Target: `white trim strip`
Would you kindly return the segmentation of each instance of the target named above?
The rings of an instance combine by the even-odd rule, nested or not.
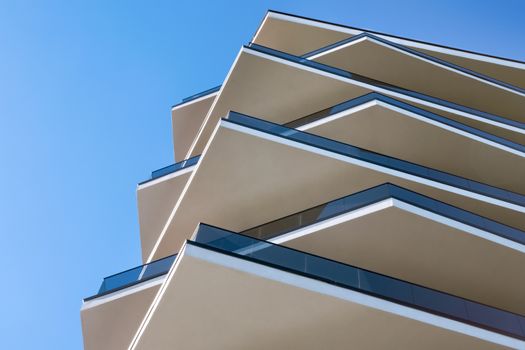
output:
[[[463,223],[424,209],[418,207],[400,200],[394,199],[394,206],[398,208],[433,221],[467,233],[505,247],[512,249],[521,253],[525,253],[525,245],[481,229]]]

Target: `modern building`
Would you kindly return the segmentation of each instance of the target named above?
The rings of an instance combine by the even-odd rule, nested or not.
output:
[[[187,98],[172,108],[175,164],[153,172],[151,179],[139,184],[137,190],[143,265],[105,278],[97,294],[85,299],[81,311],[85,350],[242,349],[525,349],[525,63],[425,42],[277,12],[269,10],[250,43],[241,48],[222,85]]]

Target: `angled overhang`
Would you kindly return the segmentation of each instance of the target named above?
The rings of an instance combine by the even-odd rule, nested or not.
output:
[[[104,350],[125,349],[138,329],[142,320],[166,276],[162,276],[155,279],[112,293],[91,300],[85,301],[81,309],[81,314],[82,330],[85,350]]]
[[[525,146],[498,137],[405,103],[377,93],[371,93],[343,103],[311,116],[286,124],[287,126],[380,153],[468,178],[474,180],[520,193],[525,193]],[[512,169],[512,171],[504,171],[500,169]]]
[[[238,231],[296,212],[333,199],[387,182],[393,183],[509,225],[524,229],[525,197],[514,193],[368,151],[310,134],[234,113],[230,113],[229,119],[221,121],[217,126],[213,136],[175,206],[149,260],[169,255],[178,250],[200,221]]]
[[[305,256],[309,267],[294,266],[295,256],[287,256],[280,251],[268,251],[268,255],[228,253],[224,250],[213,249],[214,241],[209,245],[188,242],[181,253],[181,257],[172,268],[129,347],[130,350],[183,348],[188,349],[255,349],[284,348],[317,349],[326,348],[326,344],[347,344],[360,349],[471,349],[524,348],[518,317],[502,313],[461,299],[457,299],[419,287],[313,256]],[[329,268],[334,264],[349,270],[337,277],[337,269]],[[462,316],[457,312],[464,314],[464,306],[474,315]],[[501,329],[508,330],[512,335],[502,334]],[[490,329],[493,324],[499,329]],[[416,297],[408,296],[412,291]],[[436,310],[445,311],[441,315]]]
[[[525,314],[522,297],[525,293],[525,279],[521,271],[525,263],[525,232],[509,227],[391,184],[384,184],[325,203],[244,231],[242,234],[276,243],[374,271],[514,312]]]
[[[85,350],[115,349],[125,349],[138,328],[160,287],[164,281],[167,273],[177,258],[176,254],[104,278],[97,294],[84,299],[81,311],[81,315]]]
[[[152,178],[146,181],[140,183],[137,187],[137,200],[139,220],[142,255],[143,262],[146,262],[170,214],[198,161],[199,157],[193,157],[193,158],[173,164],[167,167],[152,172]]]
[[[185,99],[180,103],[172,107],[172,124],[175,161],[179,161],[183,160],[199,130],[200,127],[218,93],[220,86],[189,97]]]
[[[505,83],[450,63],[446,62],[367,33],[364,33],[302,56],[311,60],[375,79],[380,81],[467,106],[523,122],[523,106],[525,99],[525,90]]]
[[[520,61],[492,56],[439,45],[377,32],[326,22],[304,17],[269,10],[252,40],[255,43],[297,55],[301,55],[334,43],[366,32],[371,33],[379,37],[416,50],[472,70],[521,87],[525,87],[525,63]]]
[[[372,92],[377,92],[451,119],[464,123],[476,128],[525,145],[525,124],[476,110],[436,98],[386,84],[339,69],[256,45],[242,48],[200,128],[199,132],[190,149],[187,158],[201,153],[217,121],[232,109],[246,114],[260,116],[270,121],[283,124],[320,111],[347,100]]]

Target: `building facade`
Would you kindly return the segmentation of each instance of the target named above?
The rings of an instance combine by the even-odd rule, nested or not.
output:
[[[185,99],[172,108],[175,164],[153,172],[151,179],[139,184],[137,190],[143,265],[105,278],[97,294],[84,300],[81,312],[85,349],[158,349],[525,349],[525,104],[525,63],[269,10],[250,43],[242,47],[221,85]]]

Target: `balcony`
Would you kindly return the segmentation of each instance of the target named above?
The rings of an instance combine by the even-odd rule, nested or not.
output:
[[[368,190],[345,197],[245,231],[239,235],[202,224],[194,240],[199,244],[260,260],[273,265],[285,262],[284,267],[302,273],[316,273],[314,277],[336,284],[370,292],[386,298],[392,298],[395,302],[406,303],[411,295],[416,306],[423,308],[429,305],[420,305],[417,301],[435,299],[434,304],[449,311],[447,316],[485,328],[502,332],[499,322],[509,326],[515,315],[499,310],[430,290],[371,272],[301,252],[301,258],[297,258],[297,251],[259,240],[250,236],[278,241],[285,245],[305,247],[327,256],[335,257],[333,249],[323,251],[318,241],[307,243],[301,241],[296,232],[389,198],[394,198],[471,226],[480,228],[500,237],[521,243],[525,242],[525,237],[522,232],[390,184],[384,184]],[[116,344],[130,338],[146,311],[158,289],[141,289],[94,308],[88,302],[128,289],[164,275],[169,271],[175,259],[175,255],[122,272],[105,278],[97,294],[84,300],[88,307],[83,307],[82,316],[85,332],[94,335],[88,339],[97,339],[96,345],[87,344],[85,348],[110,349],[104,344]],[[116,322],[113,316],[122,314],[122,310],[135,313],[135,321],[128,324],[110,334],[104,333],[105,326],[95,328],[95,324],[108,324]],[[327,236],[327,226],[312,230],[310,236],[321,233],[324,243],[332,241],[332,246],[343,246],[350,252],[364,250],[362,246],[333,240],[334,236]],[[505,286],[505,278],[511,277],[506,269],[513,266],[502,266],[500,260],[501,271],[492,278],[493,285]],[[485,314],[486,318],[464,320],[467,311],[460,313],[464,306],[468,306],[469,315]],[[415,247],[412,241],[410,250],[415,253],[421,251],[423,256],[429,257],[422,247]],[[442,250],[451,259],[453,250],[444,246]],[[368,224],[367,239],[373,241],[373,231]],[[478,267],[482,275],[484,260],[480,255]],[[378,256],[373,249],[365,248],[367,255]],[[395,234],[405,228],[398,226],[396,232],[387,233],[396,240]],[[355,231],[347,225],[343,230],[345,235]],[[472,276],[463,275],[459,280],[472,281]],[[473,246],[472,242],[465,242],[464,248],[468,249]],[[512,288],[498,288],[515,292],[520,290]],[[143,302],[129,301],[130,298],[139,298]],[[294,263],[304,258],[304,265]],[[485,256],[496,256],[493,250]],[[410,240],[403,240],[402,245],[407,245]],[[381,242],[393,248],[393,243]],[[423,227],[431,231],[427,222]],[[372,221],[382,222],[375,216]],[[433,276],[443,274],[432,271]],[[422,235],[420,226],[416,233]],[[396,255],[393,260],[404,258]],[[347,261],[348,257],[336,256]],[[401,220],[401,222],[411,222],[414,220]],[[356,278],[363,282],[356,284]],[[438,313],[443,310],[429,310]],[[468,251],[464,256],[472,256]],[[390,293],[381,295],[381,291]],[[446,235],[446,230],[439,233]],[[442,238],[441,245],[446,244]],[[392,291],[397,291],[392,297]],[[127,324],[121,320],[122,325]]]
[[[134,335],[165,278],[166,274],[177,256],[173,255],[164,259],[150,263],[104,278],[98,293],[85,299],[81,311],[81,319],[84,338],[84,350],[102,350],[125,349]]]
[[[110,293],[114,293],[118,291],[155,278],[166,274],[172,265],[176,258],[177,254],[175,254],[165,258],[154,261],[104,278],[97,294],[84,299],[84,302],[99,298]]]
[[[524,229],[525,197],[519,194],[394,158],[372,152],[353,146],[236,113],[230,113],[229,118],[221,121],[185,191],[177,203],[149,259],[160,258],[180,249],[181,245],[199,222],[206,222],[238,232],[270,220],[288,215],[319,204],[387,182],[395,184],[474,213],[519,229]],[[210,182],[211,177],[217,181]]]
[[[188,168],[197,164],[200,156],[196,156],[189,158],[162,168],[157,170],[153,171],[150,179],[144,181],[139,183],[139,186],[150,183],[155,180],[166,176],[187,168]]]
[[[243,231],[241,234],[264,240],[268,240],[332,218],[343,214],[389,198],[394,198],[418,207],[483,230],[520,244],[525,245],[525,233],[512,227],[487,219],[475,214],[460,209],[451,205],[444,203],[392,184],[387,183],[337,199],[269,222]]]
[[[355,146],[429,167],[520,193],[525,193],[525,146],[479,130],[378,93],[370,93],[288,123],[284,125],[334,140],[351,144]],[[513,172],[501,172],[505,168],[513,168]]]
[[[427,286],[510,311],[525,313],[522,300],[525,290],[525,279],[521,277],[521,267],[525,265],[525,232],[513,228],[391,184],[383,184],[240,232],[245,235],[269,241],[339,261],[368,268],[391,276]],[[488,272],[492,277],[486,279]]]
[[[229,254],[290,271],[327,282],[383,298],[412,307],[458,320],[517,338],[525,340],[525,332],[522,328],[525,324],[525,317],[434,290],[396,279],[322,257],[303,252],[214,227],[201,224],[191,244],[196,244],[208,249],[212,248],[224,253]]]
[[[351,38],[343,40],[303,56],[308,59],[372,78],[387,83],[463,105],[506,117],[517,121],[524,122],[521,111],[521,105],[525,97],[525,90],[465,68],[433,57],[368,33],[362,33]],[[427,83],[432,80],[432,84]]]
[[[398,159],[373,152],[316,135],[311,134],[275,124],[259,119],[234,112],[230,112],[228,119],[229,122],[237,123],[272,134],[281,136],[291,140],[297,141],[317,147],[353,157],[357,159],[372,163],[426,178],[430,180],[437,181],[462,189],[469,190],[485,196],[496,198],[511,203],[517,204],[522,206],[525,205],[525,196],[464,178]]]
[[[525,87],[525,63],[515,60],[488,55],[421,41],[344,25],[332,23],[274,11],[269,11],[253,39],[254,43],[299,55],[339,41],[351,38],[366,32],[389,41],[458,65],[513,84],[517,86]]]
[[[337,339],[337,344],[351,343],[360,349],[391,348],[459,349],[464,348],[488,349],[523,348],[525,319],[521,316],[353,266],[210,226],[201,224],[192,241],[187,242],[182,252],[179,264],[168,274],[162,293],[157,296],[150,309],[149,315],[133,339],[130,349],[169,349],[174,347],[191,348],[265,349],[280,345],[288,348],[319,349],[330,340]],[[265,329],[264,336],[259,332]]]
[[[283,124],[318,111],[371,92],[377,92],[439,115],[468,125],[489,133],[523,144],[525,139],[525,120],[521,120],[521,111],[513,101],[513,108],[518,110],[519,118],[513,120],[508,117],[491,114],[431,96],[405,89],[337,68],[254,44],[242,48],[237,60],[210,109],[191,151],[191,155],[196,155],[202,152],[218,120],[232,110],[263,117],[272,122]]]
[[[206,116],[212,104],[220,89],[220,85],[191,96],[182,100],[182,102],[172,107],[172,124],[174,148],[175,160],[179,161],[184,159]]]
[[[182,192],[196,164],[198,163],[199,157],[197,156],[174,164],[152,172],[151,179],[140,183],[137,188],[137,196],[140,230],[141,243],[143,262],[146,262],[147,258],[151,252],[171,212]]]

